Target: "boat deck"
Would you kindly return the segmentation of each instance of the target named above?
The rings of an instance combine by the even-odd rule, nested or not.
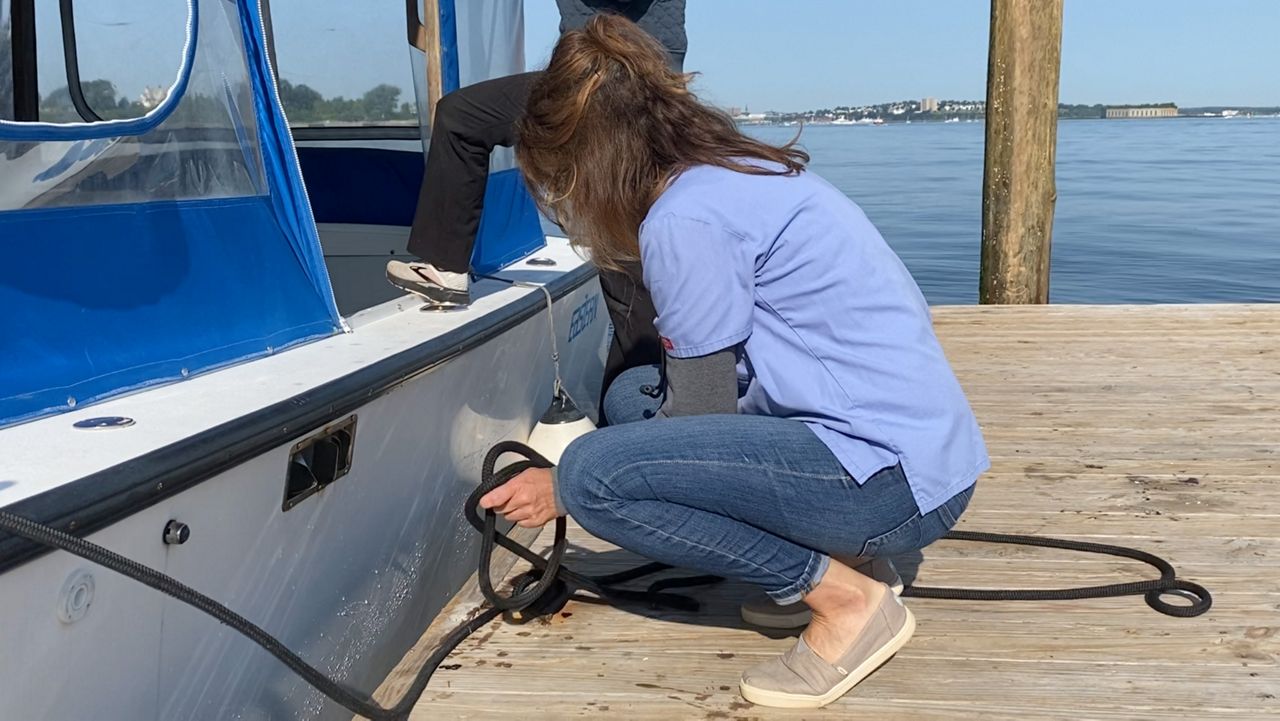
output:
[[[993,461],[959,527],[964,529],[1051,535],[1145,548],[1168,558],[1185,578],[1207,585],[1216,600],[1210,613],[1190,620],[1153,613],[1138,597],[1069,602],[971,602],[912,599],[919,630],[904,650],[842,700],[822,711],[781,711],[751,706],[736,694],[741,669],[790,646],[791,638],[763,636],[740,622],[736,604],[747,588],[730,584],[698,592],[705,606],[701,614],[635,613],[576,601],[550,621],[518,626],[496,623],[475,634],[438,670],[413,719],[552,719],[605,716],[629,719],[771,719],[794,718],[955,719],[1166,719],[1172,714],[1192,719],[1280,717],[1280,363],[1280,306],[952,307],[934,309],[938,331],[984,429]],[[1087,555],[941,541],[925,551],[916,576],[921,585],[1040,588],[1115,582],[1150,573],[1140,564]],[[569,566],[591,573],[609,572],[641,561],[574,528]],[[408,658],[381,691],[395,696],[416,665]],[[455,612],[474,601],[463,596]]]

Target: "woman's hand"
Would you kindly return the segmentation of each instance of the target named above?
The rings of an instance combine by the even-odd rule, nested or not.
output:
[[[526,528],[541,527],[558,516],[555,504],[551,469],[531,468],[522,472],[501,486],[484,495],[480,500],[480,506],[485,509],[492,509],[508,520]]]

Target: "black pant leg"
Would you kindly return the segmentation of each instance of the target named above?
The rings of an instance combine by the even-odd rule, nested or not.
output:
[[[651,296],[643,284],[639,264],[634,264],[622,272],[602,270],[599,276],[606,304],[614,329],[614,338],[607,357],[604,373],[604,381],[600,397],[603,399],[604,392],[620,373],[634,366],[659,364],[663,356],[658,334],[654,324],[656,313]]]
[[[483,206],[491,150],[495,147],[515,144],[515,126],[524,110],[529,90],[539,73],[527,73],[478,83],[447,94],[437,106],[423,184],[409,240],[409,252],[445,271],[467,272]],[[656,315],[650,295],[644,287],[638,264],[623,272],[601,271],[601,286],[615,334],[606,362],[604,388],[626,368],[661,362],[661,348],[654,321]]]
[[[409,253],[446,271],[467,273],[482,211],[489,167],[489,157],[493,147],[514,145],[515,125],[523,114],[530,87],[539,74],[535,72],[494,79],[461,88],[441,98],[436,108],[423,181],[408,244]]]

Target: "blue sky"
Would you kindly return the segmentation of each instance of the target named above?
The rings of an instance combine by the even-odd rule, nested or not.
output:
[[[748,106],[754,109],[796,110],[924,97],[979,99],[984,98],[990,2],[977,0],[688,0],[687,27],[690,47],[685,68],[703,73],[698,85],[704,96],[724,106]],[[1280,105],[1280,0],[1065,0],[1060,100],[1072,103],[1176,102],[1181,105]],[[531,68],[545,63],[559,28],[555,0],[525,0],[527,57]]]
[[[704,97],[725,106],[748,106],[754,110],[797,110],[923,97],[979,99],[985,96],[989,0],[688,0],[689,69],[703,73],[697,84]],[[1176,102],[1181,105],[1280,105],[1280,0],[1065,0],[1061,100],[1076,103]],[[411,58],[404,39],[403,4],[395,0],[272,0],[282,75],[293,82],[308,84],[327,95],[355,96],[383,81],[411,88]],[[135,98],[144,85],[169,85],[178,65],[187,10],[184,0],[76,3],[83,78],[111,78],[122,93]],[[555,0],[525,0],[526,52],[530,68],[543,65],[557,36],[559,19]],[[37,0],[43,93],[63,84],[56,0]]]

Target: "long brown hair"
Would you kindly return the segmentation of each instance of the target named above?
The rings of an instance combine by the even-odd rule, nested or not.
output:
[[[616,269],[624,263],[638,259],[638,232],[647,212],[669,182],[682,171],[696,165],[714,165],[749,174],[784,175],[801,172],[810,158],[793,141],[780,149],[743,135],[728,115],[699,101],[687,86],[693,76],[675,72],[669,67],[667,54],[656,41],[630,21],[610,13],[593,17],[583,29],[566,33],[556,45],[546,72],[532,86],[526,114],[519,126],[515,157],[542,211],[563,226],[575,244],[589,248],[593,262],[602,267]],[[764,167],[744,161],[769,160],[782,168]]]

